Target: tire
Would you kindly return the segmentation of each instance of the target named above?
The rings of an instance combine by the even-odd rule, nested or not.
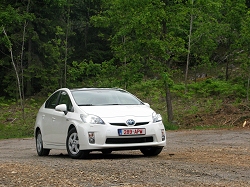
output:
[[[144,147],[146,148],[141,148],[140,151],[146,156],[156,156],[161,153],[161,152],[163,148],[164,147]]]
[[[88,158],[89,152],[89,151],[80,150],[80,148],[78,134],[75,128],[74,128],[70,130],[67,137],[66,143],[67,151],[70,157],[74,159],[84,158]]]
[[[45,156],[49,155],[50,149],[45,149],[43,148],[43,144],[42,135],[40,130],[38,130],[36,134],[36,146],[37,154],[40,156]]]

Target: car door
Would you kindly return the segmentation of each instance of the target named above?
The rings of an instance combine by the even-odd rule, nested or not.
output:
[[[55,107],[57,106],[60,93],[60,91],[58,91],[51,95],[47,101],[46,100],[45,105],[41,112],[42,118],[42,134],[44,143],[49,144],[53,144],[54,140],[53,133],[54,129],[55,131],[53,119],[56,117],[54,117]]]
[[[54,142],[60,146],[60,145],[62,146],[66,144],[66,139],[69,125],[70,125],[68,118],[68,117],[73,111],[72,103],[66,91],[61,91],[59,97],[57,105],[64,104],[66,104],[68,113],[67,114],[63,113],[65,112],[53,110],[52,126],[51,133],[53,142]]]

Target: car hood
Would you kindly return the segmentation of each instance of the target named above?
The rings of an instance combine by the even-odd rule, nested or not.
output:
[[[125,117],[129,116],[140,117],[149,117],[151,118],[154,111],[149,107],[145,105],[111,105],[109,106],[80,106],[81,110],[82,110],[88,114],[91,114],[96,115],[102,118],[108,118]]]

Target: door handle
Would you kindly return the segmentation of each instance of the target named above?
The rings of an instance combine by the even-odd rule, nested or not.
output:
[[[56,118],[54,117],[52,117],[53,122]]]

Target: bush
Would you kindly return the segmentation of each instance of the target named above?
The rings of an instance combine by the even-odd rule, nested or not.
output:
[[[239,97],[242,98],[246,96],[246,91],[243,85],[237,84],[231,84],[231,83],[227,81],[223,81],[214,79],[207,79],[207,80],[200,82],[193,83],[188,85],[188,90],[195,95],[199,96],[200,97],[220,97],[224,98],[234,96],[235,98]]]

